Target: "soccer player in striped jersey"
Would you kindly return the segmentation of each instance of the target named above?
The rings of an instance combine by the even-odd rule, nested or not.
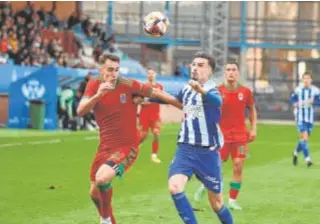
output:
[[[215,68],[215,60],[210,56],[202,52],[197,52],[191,65],[192,78],[176,96],[177,100],[183,104],[183,108],[184,116],[181,123],[181,128],[178,137],[177,150],[169,169],[169,189],[176,208],[182,220],[188,224],[196,224],[197,222],[192,208],[184,192],[184,188],[188,181],[194,174],[204,185],[208,190],[208,196],[211,207],[217,215],[221,223],[226,224],[233,224],[233,219],[229,209],[223,204],[222,189],[222,166],[219,151],[223,144],[223,137],[219,127],[219,123],[221,116],[220,108],[222,100],[218,90],[214,82],[208,79],[211,77]]]
[[[314,119],[314,106],[319,103],[320,99],[320,92],[318,88],[312,84],[312,72],[305,72],[302,77],[303,84],[301,84],[297,87],[296,87],[294,91],[290,97],[290,101],[293,106],[294,110],[295,119],[298,130],[300,134],[300,139],[293,154],[293,165],[297,166],[298,162],[298,154],[302,151],[304,155],[305,161],[308,167],[309,167],[313,164],[310,156],[308,143],[308,139],[313,127]]]

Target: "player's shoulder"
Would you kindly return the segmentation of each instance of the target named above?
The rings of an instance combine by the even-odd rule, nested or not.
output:
[[[101,84],[103,80],[102,79],[100,76],[92,78],[88,81],[87,86],[93,87],[91,88],[97,87]]]
[[[315,86],[316,85],[311,85],[311,89],[317,93],[319,93],[320,91],[319,87]]]
[[[218,91],[218,85],[212,80],[208,80],[203,86],[203,88],[207,91]]]
[[[157,82],[156,85],[156,87],[163,89],[163,85],[162,84]]]
[[[136,80],[122,77],[119,77],[117,82],[118,86],[118,87],[123,88],[131,88],[135,85],[140,85],[141,83]]]
[[[252,90],[248,87],[242,84],[239,84],[239,86],[238,90],[240,91],[244,91],[248,93],[252,93]]]

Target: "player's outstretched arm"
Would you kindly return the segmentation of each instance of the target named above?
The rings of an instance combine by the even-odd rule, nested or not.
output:
[[[183,105],[182,104],[178,99],[166,92],[161,90],[157,89],[154,88],[151,94],[151,98],[155,98],[161,101],[158,101],[158,103],[161,103],[162,100],[165,103],[170,104],[182,110],[183,109]],[[153,101],[155,102],[154,99]]]
[[[109,83],[101,83],[96,93],[91,97],[85,97],[81,100],[77,109],[77,112],[78,116],[83,116],[91,111],[99,100],[108,92],[113,89],[113,85]]]

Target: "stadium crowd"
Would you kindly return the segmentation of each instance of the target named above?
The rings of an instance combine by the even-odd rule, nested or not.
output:
[[[27,1],[25,8],[20,11],[14,12],[10,2],[0,2],[0,63],[5,64],[15,64],[29,66],[42,66],[50,64],[54,64],[58,66],[80,68],[95,68],[98,63],[86,63],[86,56],[83,52],[83,47],[80,41],[77,42],[80,51],[71,54],[66,52],[62,44],[62,40],[56,36],[49,39],[41,35],[42,31],[48,31],[57,32],[71,29],[76,25],[80,24],[83,31],[87,37],[93,39],[92,50],[92,55],[88,55],[96,62],[105,49],[110,52],[114,52],[116,47],[114,35],[107,38],[105,32],[98,23],[92,23],[88,16],[74,12],[66,22],[59,20],[55,14],[55,5],[53,4],[51,11],[47,12],[42,8],[36,11],[32,2]]]

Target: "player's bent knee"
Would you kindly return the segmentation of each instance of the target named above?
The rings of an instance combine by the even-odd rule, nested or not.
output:
[[[183,192],[183,187],[179,186],[179,184],[171,183],[169,183],[169,191],[171,195],[173,195]]]
[[[308,137],[308,133],[307,132],[303,132],[302,134],[301,132],[301,140],[307,141],[309,136]]]
[[[107,164],[103,164],[98,170],[95,177],[95,181],[96,185],[103,185],[108,183],[116,176],[116,172],[112,167],[112,166]]]
[[[99,191],[96,185],[95,184],[91,184],[91,186],[89,192],[89,196],[92,198],[99,198]]]
[[[154,138],[158,139],[160,135],[160,130],[159,129],[155,129],[154,128],[153,133]]]
[[[180,193],[184,191],[185,184],[187,183],[188,179],[188,177],[182,174],[177,174],[171,177],[170,176],[169,183],[169,191],[171,195],[174,195]]]

